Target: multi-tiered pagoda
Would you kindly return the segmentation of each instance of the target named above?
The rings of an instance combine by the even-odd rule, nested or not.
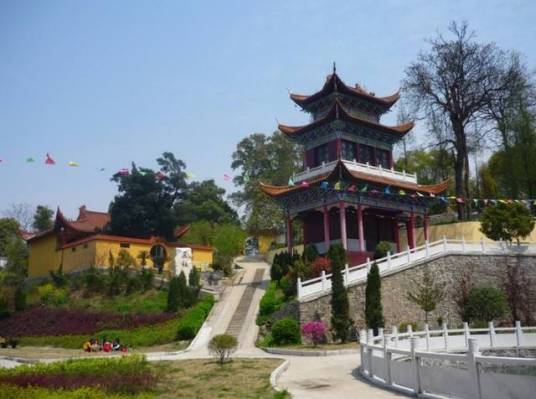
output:
[[[348,87],[338,76],[334,66],[333,73],[328,76],[321,90],[311,95],[290,94],[291,99],[304,111],[311,115],[311,123],[303,126],[289,126],[280,124],[279,128],[288,138],[304,146],[304,170],[290,178],[288,186],[274,186],[261,183],[262,190],[281,204],[287,216],[287,240],[289,253],[293,250],[292,221],[298,217],[303,223],[304,244],[315,244],[320,253],[325,253],[332,243],[341,243],[346,249],[353,265],[370,257],[379,241],[391,241],[393,251],[400,251],[399,229],[406,226],[408,243],[412,249],[416,244],[415,228],[417,216],[424,227],[425,240],[428,235],[428,208],[435,196],[447,188],[447,181],[434,185],[418,185],[415,175],[394,170],[393,146],[415,126],[412,122],[396,126],[386,126],[380,123],[380,119],[399,99],[399,93],[386,97],[379,97],[357,85]]]

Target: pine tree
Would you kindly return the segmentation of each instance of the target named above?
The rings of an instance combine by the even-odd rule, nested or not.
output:
[[[340,244],[336,244],[331,246],[328,252],[328,258],[330,259],[332,267],[332,278],[331,276],[332,287],[331,308],[332,314],[331,321],[332,329],[334,332],[334,337],[339,339],[343,342],[346,342],[352,322],[349,316],[349,302],[346,289],[344,286],[344,282],[342,273],[346,262],[346,252]]]
[[[376,336],[379,328],[384,326],[383,310],[381,302],[381,282],[379,269],[376,263],[374,263],[371,268],[370,272],[367,276],[366,291],[365,316],[367,327],[373,329]]]
[[[425,313],[425,322],[428,323],[428,313],[435,310],[438,304],[443,298],[445,294],[443,285],[436,284],[428,268],[425,268],[422,282],[414,281],[415,290],[407,293],[408,299],[418,305]]]
[[[178,277],[178,297],[179,307],[188,307],[193,304],[195,300],[194,295],[192,290],[188,287],[185,273],[182,270]]]
[[[170,280],[169,284],[167,302],[167,306],[166,310],[169,312],[176,312],[179,308],[179,294],[180,286],[178,277],[174,277]]]
[[[188,278],[188,284],[191,289],[193,289],[197,290],[200,286],[200,276],[199,272],[195,266],[193,266],[189,273]]]

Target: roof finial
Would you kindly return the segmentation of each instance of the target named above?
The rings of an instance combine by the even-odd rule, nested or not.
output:
[[[336,74],[336,63],[334,60],[333,65],[333,74]]]

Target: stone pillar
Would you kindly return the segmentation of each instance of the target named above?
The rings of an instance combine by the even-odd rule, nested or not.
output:
[[[415,216],[413,212],[411,212],[410,215],[409,219],[407,223],[407,232],[408,246],[412,249],[416,247],[415,223]]]
[[[343,201],[340,201],[339,204],[340,223],[341,241],[343,246],[346,251],[347,249],[347,235],[346,222],[346,218],[345,205]]]
[[[399,229],[399,225],[398,218],[395,217],[393,221],[393,232],[394,242],[396,243],[397,253],[401,251],[400,244]]]
[[[425,214],[423,218],[423,224],[424,240],[427,241],[429,240],[429,233],[428,229],[429,225],[429,218],[428,214]]]
[[[289,254],[292,254],[293,250],[293,241],[292,224],[292,220],[291,215],[287,216],[286,226],[287,232],[287,250]]]
[[[326,249],[326,254],[329,249],[330,245],[330,220],[329,209],[326,207],[324,207],[323,212],[323,220],[324,238],[324,242]]]
[[[359,243],[359,248],[362,253],[366,250],[364,233],[363,220],[363,210],[361,205],[358,205],[357,210],[357,221],[358,225]]]

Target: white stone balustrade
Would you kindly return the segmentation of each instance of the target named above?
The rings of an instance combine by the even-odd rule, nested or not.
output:
[[[410,183],[417,183],[417,179],[416,174],[408,173],[404,171],[397,171],[393,169],[387,169],[380,166],[373,166],[367,163],[361,163],[354,161],[343,160],[343,162],[350,171],[362,172],[370,175],[379,176]],[[310,179],[323,174],[328,173],[333,170],[338,162],[338,159],[312,168],[308,168],[305,170],[294,175],[293,179],[295,183]]]
[[[532,243],[524,243],[519,247],[515,245],[508,247],[502,242],[467,241],[463,238],[460,240],[448,240],[444,237],[443,239],[432,243],[426,242],[424,245],[395,254],[388,254],[388,256],[375,261],[379,267],[380,275],[412,267],[424,261],[426,261],[446,255],[455,254],[472,254],[499,255],[511,252],[515,253],[518,252],[529,255],[536,255],[536,244]],[[331,274],[326,274],[321,277],[303,281],[298,281],[297,291],[299,300],[314,297],[318,295],[323,295],[331,291]],[[371,264],[370,259],[366,262],[356,266],[350,267],[345,270],[345,286],[353,285],[365,281]]]
[[[448,398],[454,397],[467,398],[532,398],[536,387],[536,376],[532,371],[536,366],[536,357],[510,357],[524,350],[533,350],[536,346],[536,327],[522,327],[517,321],[515,327],[495,328],[491,321],[488,328],[469,329],[466,323],[462,329],[448,329],[430,330],[426,324],[424,331],[412,332],[400,334],[394,327],[391,335],[372,336],[363,329],[360,334],[361,375],[377,385],[404,393],[421,397]],[[482,351],[494,351],[507,356],[499,356],[495,353],[483,356]]]

